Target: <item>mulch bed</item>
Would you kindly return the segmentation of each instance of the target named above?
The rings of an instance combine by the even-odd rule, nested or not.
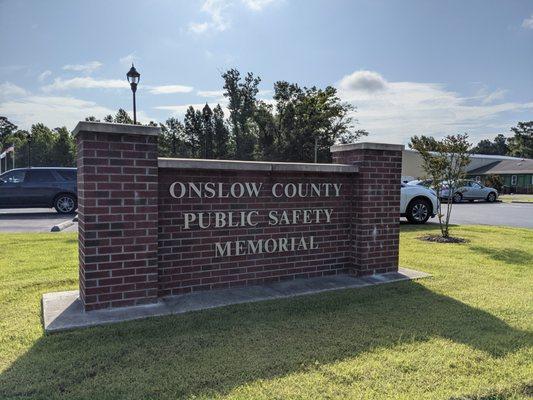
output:
[[[426,235],[418,237],[419,240],[442,243],[467,243],[468,241],[467,239],[456,237],[449,237],[445,238],[440,235]]]

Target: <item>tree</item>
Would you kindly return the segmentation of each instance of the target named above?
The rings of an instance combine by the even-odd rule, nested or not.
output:
[[[185,141],[183,124],[176,118],[173,117],[166,120],[165,124],[160,124],[161,132],[158,143],[159,147],[159,156],[164,157],[189,157],[189,150]]]
[[[509,151],[507,143],[507,138],[502,134],[498,134],[492,142],[490,139],[484,139],[479,142],[476,146],[472,148],[471,153],[476,154],[499,155],[507,155]]]
[[[9,121],[7,117],[0,116],[0,153],[6,148],[14,144],[12,137],[13,132],[17,131],[17,126]],[[7,166],[8,159],[6,157],[5,161],[0,159],[0,163],[5,162]],[[12,153],[10,154],[13,156],[15,155]],[[5,164],[0,164],[1,166]]]
[[[201,152],[201,156],[206,159],[212,159],[214,154],[213,150],[214,128],[213,113],[211,109],[207,103],[202,110],[202,141],[200,144]]]
[[[365,130],[359,129],[361,130],[349,131],[348,131],[340,135],[339,142],[342,144],[352,144],[356,142],[363,136],[367,136],[369,133]]]
[[[113,120],[114,123],[123,124],[133,124],[133,120],[129,115],[124,109],[119,109]]]
[[[288,161],[314,162],[315,146],[317,146],[318,162],[328,162],[332,159],[328,148],[343,137],[355,140],[368,133],[362,130],[354,131],[352,124],[355,120],[348,114],[355,109],[352,105],[342,102],[337,96],[336,89],[329,86],[324,89],[314,87],[308,88],[301,88],[296,84],[281,81],[274,84],[274,99],[276,103],[276,118],[278,130],[277,139],[278,158]]]
[[[50,155],[52,159],[53,166],[67,166],[69,167],[75,165],[75,149],[76,147],[73,138],[69,132],[66,127],[63,127],[54,129],[56,136],[54,144]]]
[[[56,162],[52,157],[54,144],[57,133],[56,133],[42,123],[39,123],[32,125],[30,132],[31,144],[31,158],[30,162],[31,166],[52,166]]]
[[[533,158],[533,121],[526,122],[518,122],[517,126],[510,129],[514,134],[514,136],[508,139],[509,155],[518,157],[529,158]]]
[[[214,136],[213,140],[214,154],[214,158],[219,159],[224,159],[229,158],[229,138],[230,134],[225,122],[224,117],[224,113],[220,105],[218,103],[213,112],[213,122]]]
[[[7,143],[5,142],[5,138],[7,137],[17,130],[17,126],[8,120],[8,118],[3,116],[0,116],[0,141],[1,145],[0,149],[4,147]]]
[[[486,177],[484,183],[486,186],[491,187],[495,189],[499,192],[501,193],[503,189],[504,183],[504,182],[503,178],[499,175],[491,174]]]
[[[465,168],[470,162],[468,150],[472,145],[468,142],[468,134],[459,134],[457,135],[449,135],[441,140],[435,140],[434,138],[425,136],[413,136],[410,141],[409,147],[419,152],[423,161],[423,166],[428,178],[432,179],[432,184],[436,192],[437,198],[441,198],[441,192],[444,186],[447,185],[449,193],[446,204],[446,215],[443,215],[442,202],[439,202],[437,213],[442,237],[449,240],[449,222],[452,210],[453,200],[453,194],[458,186],[460,181],[465,175]]]
[[[251,124],[256,104],[256,99],[258,91],[258,86],[261,80],[259,77],[254,77],[253,73],[248,73],[242,82],[238,69],[231,69],[221,75],[224,80],[224,96],[228,98],[228,106],[232,131],[235,143],[235,159],[248,160],[253,158],[253,156],[256,139],[253,133]]]
[[[189,148],[190,157],[194,158],[198,158],[202,156],[201,151],[200,144],[202,140],[203,136],[202,115],[200,111],[195,111],[191,105],[187,110],[185,115],[184,122],[184,133],[186,142]]]
[[[272,111],[273,106],[262,101],[260,101],[256,106],[254,116],[254,120],[256,132],[254,135],[257,137],[257,144],[254,158],[261,160],[273,160],[278,159],[278,155],[279,151],[276,147],[276,142],[278,135],[278,128],[276,123],[276,119]]]

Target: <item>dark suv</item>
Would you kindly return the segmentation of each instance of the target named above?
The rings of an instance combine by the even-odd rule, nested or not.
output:
[[[23,208],[46,207],[54,207],[58,213],[64,214],[73,213],[77,207],[77,168],[37,167],[14,169],[0,175],[0,208]]]

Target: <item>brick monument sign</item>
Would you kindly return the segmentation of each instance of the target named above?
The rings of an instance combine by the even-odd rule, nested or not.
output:
[[[274,282],[343,274],[357,276],[381,274],[398,271],[400,179],[402,146],[370,143],[332,146],[333,164],[278,163],[157,158],[158,127],[80,122],[75,130],[78,149],[79,299],[86,311],[106,308],[150,304],[167,297],[195,292],[266,284]]]

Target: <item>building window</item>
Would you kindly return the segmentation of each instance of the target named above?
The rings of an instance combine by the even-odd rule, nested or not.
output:
[[[511,186],[516,186],[517,184],[517,175],[512,175],[511,178]]]

